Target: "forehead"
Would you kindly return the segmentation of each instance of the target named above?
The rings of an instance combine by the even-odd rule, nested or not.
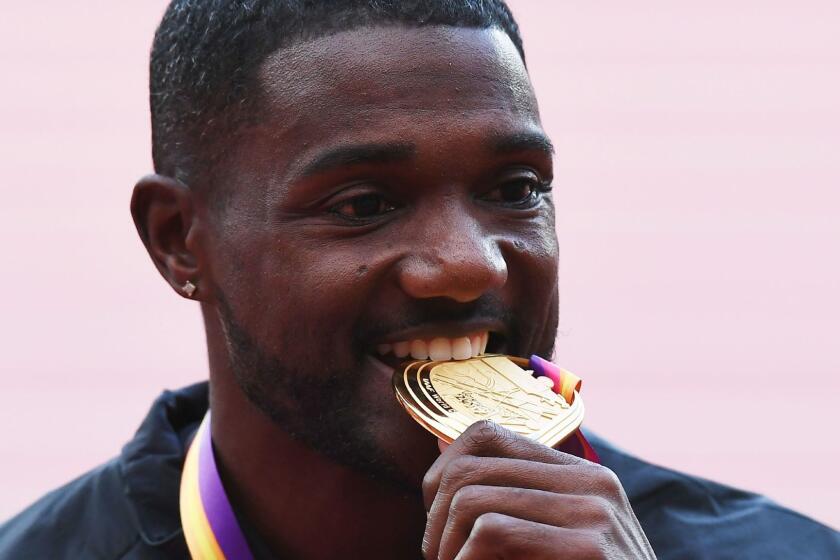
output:
[[[262,104],[261,118],[276,140],[290,140],[299,149],[315,147],[333,141],[358,140],[360,135],[391,136],[433,131],[442,136],[451,131],[459,136],[494,134],[492,128],[539,128],[538,110],[528,75],[520,55],[507,35],[502,30],[443,27],[408,28],[391,26],[356,29],[320,38],[280,50],[267,58],[258,72]]]

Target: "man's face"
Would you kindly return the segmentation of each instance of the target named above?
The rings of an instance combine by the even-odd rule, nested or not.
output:
[[[489,331],[489,350],[524,356],[551,353],[557,325],[557,249],[552,200],[544,191],[552,181],[552,159],[525,67],[510,39],[501,31],[432,27],[420,29],[385,27],[344,32],[279,51],[267,59],[258,75],[262,92],[258,122],[234,145],[217,181],[225,193],[222,211],[198,206],[212,230],[208,254],[233,371],[250,400],[293,435],[339,462],[415,485],[436,455],[435,439],[409,419],[394,397],[390,375],[407,343],[443,338],[462,346],[464,336],[473,342]]]

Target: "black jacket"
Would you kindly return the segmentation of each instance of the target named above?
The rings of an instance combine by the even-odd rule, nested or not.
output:
[[[202,383],[174,392],[166,392],[159,397],[135,435],[116,458],[47,495],[0,527],[0,559],[101,559],[114,560],[189,558],[179,519],[179,483],[186,445],[207,410],[207,383]],[[601,439],[587,434],[605,466],[613,470],[622,482],[636,514],[660,559],[748,559],[840,559],[840,533],[776,504],[762,497],[652,465],[622,452]]]

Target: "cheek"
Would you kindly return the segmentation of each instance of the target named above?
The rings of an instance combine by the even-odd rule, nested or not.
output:
[[[361,313],[361,306],[366,299],[367,265],[348,255],[332,253],[274,241],[270,243],[252,244],[260,249],[239,256],[241,270],[254,271],[246,277],[236,271],[228,276],[230,284],[224,291],[235,295],[236,301],[230,303],[237,313],[237,318],[266,352],[294,363],[327,359],[344,366],[352,356],[353,327]]]
[[[506,258],[509,269],[509,289],[513,298],[512,304],[522,325],[525,343],[532,345],[532,350],[547,353],[552,346],[557,323],[558,307],[558,242],[553,228],[544,223],[544,227],[535,227],[522,230],[508,247]]]
[[[543,294],[546,289],[553,290],[556,286],[559,258],[559,249],[557,237],[553,225],[548,219],[520,232],[514,238],[507,255],[510,271],[513,276],[521,275],[527,283]]]

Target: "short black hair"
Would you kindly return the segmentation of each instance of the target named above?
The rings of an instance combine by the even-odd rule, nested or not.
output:
[[[261,63],[274,51],[305,41],[365,26],[398,25],[417,27],[436,25],[473,28],[499,28],[508,35],[524,60],[524,51],[518,27],[504,0],[171,0],[155,35],[150,58],[150,99],[152,123],[152,154],[156,172],[178,179],[191,186],[195,182],[212,182],[206,172],[212,169],[223,151],[217,143],[222,139],[229,140],[247,118],[257,95],[256,74]]]

